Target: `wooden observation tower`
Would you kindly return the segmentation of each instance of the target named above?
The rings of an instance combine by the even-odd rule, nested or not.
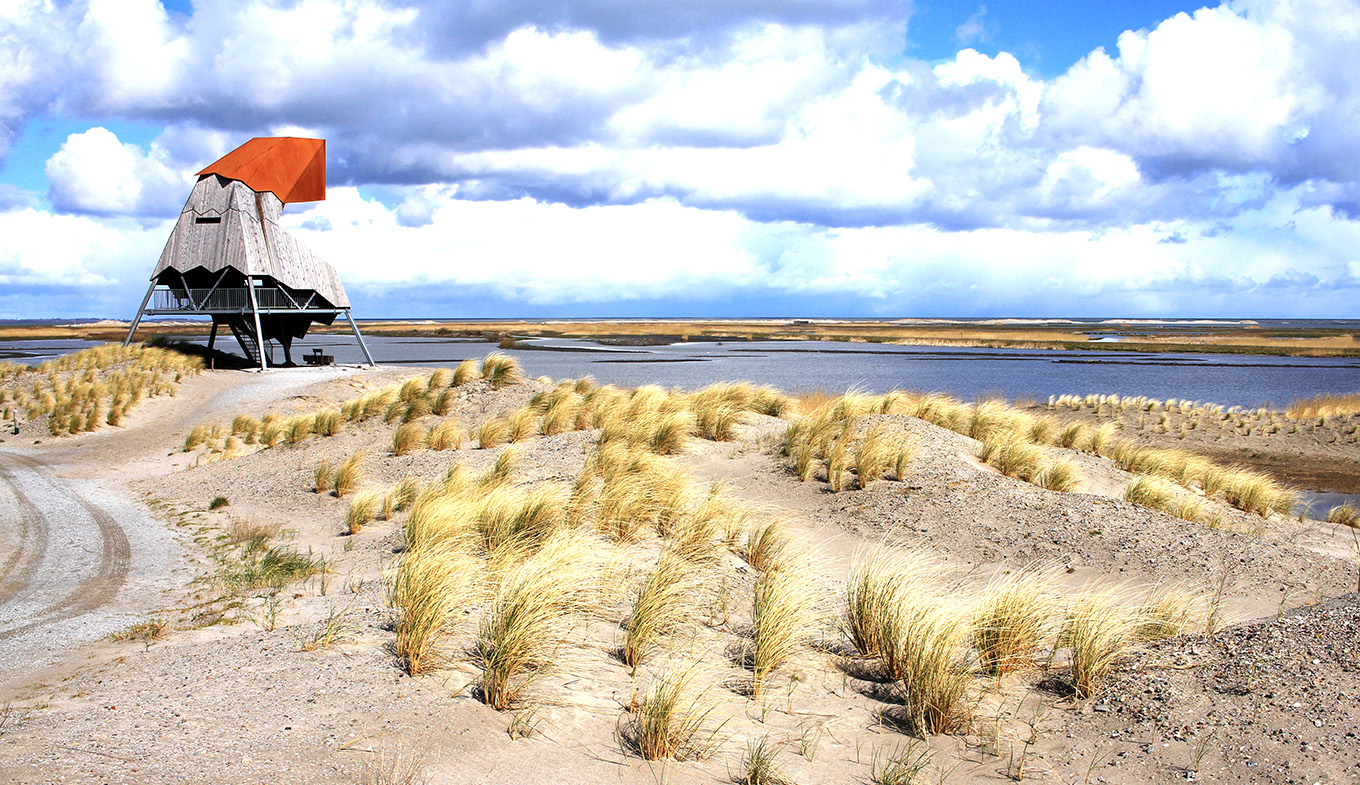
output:
[[[283,348],[286,364],[292,364],[291,341],[303,338],[313,323],[329,325],[341,314],[347,320],[369,365],[376,365],[350,312],[350,303],[334,268],[279,227],[284,204],[325,199],[325,140],[275,137],[255,138],[202,170],[151,276],[149,288],[124,344],[130,343],[143,315],[211,316],[210,350],[222,325],[232,332],[247,359],[265,369],[269,365],[265,341],[274,340]]]

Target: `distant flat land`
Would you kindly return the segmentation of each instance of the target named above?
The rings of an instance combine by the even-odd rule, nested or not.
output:
[[[847,321],[812,319],[655,319],[542,320],[375,320],[359,322],[364,333],[379,335],[444,336],[499,340],[538,337],[577,338],[617,344],[644,344],[680,341],[785,340],[843,341],[912,345],[1074,350],[1219,353],[1322,357],[1360,357],[1360,331],[1352,324],[1294,322],[1285,327],[1246,320],[1228,321],[1193,320],[1076,322],[1068,320],[1009,320],[965,321],[910,319],[874,321]],[[0,340],[79,338],[94,340],[122,340],[127,327],[106,321],[82,325],[0,326]],[[156,334],[207,334],[207,323],[158,323],[138,329],[138,337],[144,340]],[[346,325],[337,324],[319,331],[334,333],[348,332]]]

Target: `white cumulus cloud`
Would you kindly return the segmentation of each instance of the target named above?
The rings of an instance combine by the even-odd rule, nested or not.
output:
[[[62,211],[103,214],[144,215],[163,215],[176,213],[187,196],[187,187],[193,180],[165,165],[163,153],[154,145],[148,154],[135,145],[122,143],[111,131],[99,126],[84,132],[70,135],[60,149],[47,161],[45,171],[51,187],[50,198],[54,207]]]
[[[1351,286],[1360,198],[1360,4],[1359,0],[1231,0],[1124,34],[1052,79],[1026,72],[1013,55],[964,49],[938,63],[915,60],[901,50],[911,22],[910,4],[896,0],[697,2],[392,3],[381,0],[197,0],[188,15],[168,14],[157,0],[0,3],[0,160],[30,117],[91,115],[93,128],[70,136],[45,165],[54,212],[87,214],[101,230],[121,231],[115,217],[172,217],[184,200],[194,171],[254,135],[300,134],[327,138],[332,194],[326,202],[292,217],[297,231],[357,280],[381,287],[416,281],[484,287],[513,302],[638,300],[693,290],[717,296],[847,296],[887,311],[951,304],[960,309],[1011,309],[1021,302],[1071,304],[1074,297],[1112,298],[1130,308],[1215,306],[1213,290],[1279,304],[1281,292],[1323,292]],[[124,143],[97,121],[104,116],[165,126],[159,138],[144,147]],[[984,6],[957,32],[972,41],[987,32]],[[0,194],[5,216],[33,208],[29,201]]]

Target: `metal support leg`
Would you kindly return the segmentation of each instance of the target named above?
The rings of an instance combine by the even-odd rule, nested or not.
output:
[[[132,339],[134,333],[141,320],[147,304],[149,302],[157,282],[153,280],[149,286],[143,301],[139,308],[138,312],[131,324],[128,334],[123,343],[124,347],[128,346]]]
[[[208,351],[210,354],[213,350],[218,331],[219,325],[218,321],[214,317],[212,324],[209,340],[207,346]]]
[[[373,359],[353,318],[350,311],[347,308],[344,313],[349,324],[370,367],[376,367],[376,363]]]

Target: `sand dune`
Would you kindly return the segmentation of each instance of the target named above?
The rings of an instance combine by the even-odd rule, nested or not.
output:
[[[978,441],[904,413],[866,414],[844,432],[856,444],[872,431],[907,440],[916,450],[901,478],[888,471],[862,489],[849,469],[845,491],[832,493],[825,467],[801,483],[776,447],[795,415],[743,414],[730,440],[691,438],[681,452],[655,459],[689,486],[693,503],[720,497],[731,536],[714,531],[705,547],[694,608],[632,676],[616,653],[630,625],[632,593],[679,534],[644,533],[621,542],[596,534],[611,576],[591,610],[575,620],[552,668],[533,673],[515,708],[499,712],[479,701],[475,637],[493,602],[485,597],[456,609],[435,668],[411,677],[395,649],[400,612],[389,605],[391,577],[407,553],[408,508],[349,533],[346,523],[353,497],[314,492],[317,468],[367,450],[361,487],[386,492],[407,477],[427,488],[456,463],[477,478],[510,451],[516,456],[508,488],[579,488],[603,431],[589,427],[545,435],[541,416],[517,444],[393,453],[393,437],[405,416],[425,430],[447,421],[460,432],[515,413],[556,388],[549,381],[471,382],[391,399],[363,421],[345,419],[333,436],[305,435],[266,449],[229,438],[235,416],[287,418],[333,408],[430,370],[337,368],[251,373],[210,371],[184,381],[177,396],[146,400],[117,428],[55,439],[35,420],[0,447],[15,460],[39,461],[57,476],[88,478],[136,503],[188,556],[168,599],[143,618],[166,623],[164,636],[92,643],[77,636],[54,643],[53,664],[1,672],[0,767],[13,782],[197,781],[400,782],[406,767],[433,782],[726,782],[745,773],[751,742],[765,740],[786,780],[800,783],[870,781],[921,757],[921,781],[996,782],[1025,778],[1051,782],[1344,781],[1358,770],[1360,746],[1346,736],[1360,721],[1356,668],[1356,557],[1350,529],[1309,520],[1247,514],[1218,498],[1202,499],[1217,525],[1194,524],[1122,499],[1134,477],[1101,455],[1046,446],[1049,460],[1072,460],[1082,477],[1074,491],[1053,491],[1003,474],[978,458]],[[1136,646],[1093,695],[1072,695],[1069,655],[1053,634],[1036,660],[999,677],[967,673],[966,715],[958,729],[917,739],[902,724],[899,688],[853,649],[841,628],[845,583],[858,558],[877,546],[927,555],[951,597],[970,601],[998,574],[1041,564],[1062,607],[1097,581],[1117,582],[1138,602],[1157,586],[1187,585],[1219,616],[1210,636],[1201,617],[1187,635]],[[782,521],[815,614],[814,628],[751,698],[752,597],[771,570],[754,566],[745,531],[767,520]],[[635,709],[650,685],[694,660],[702,664],[711,732],[697,761],[645,761],[630,742]],[[239,588],[248,530],[267,534],[263,544],[324,561],[326,572],[278,587]],[[183,449],[196,425],[221,426],[194,450]],[[1353,440],[1324,448],[1355,460]]]

